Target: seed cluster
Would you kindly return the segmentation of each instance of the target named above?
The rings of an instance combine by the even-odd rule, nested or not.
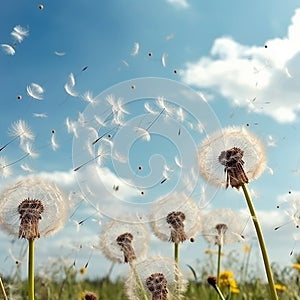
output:
[[[230,185],[235,188],[239,189],[239,187],[246,183],[248,183],[248,179],[245,173],[243,168],[244,162],[242,158],[243,158],[244,151],[237,147],[234,147],[230,149],[225,151],[222,151],[218,158],[219,162],[226,167],[225,168],[224,170],[227,174],[226,183],[226,189]]]
[[[184,230],[184,225],[185,215],[183,212],[179,211],[174,211],[170,213],[169,213],[166,218],[166,222],[171,225],[171,235],[169,241],[176,243],[182,242],[186,240],[187,238],[187,236]]]
[[[118,236],[116,240],[118,245],[120,246],[121,250],[124,254],[124,261],[125,263],[132,262],[136,257],[134,250],[131,244],[132,240],[133,240],[133,236],[132,234],[127,232],[128,233],[124,233]]]
[[[215,242],[216,245],[222,246],[224,244],[224,240],[227,229],[228,231],[228,226],[225,224],[217,224],[215,227],[217,231],[217,235],[215,237],[216,241]]]
[[[27,198],[27,199],[23,200],[19,206],[18,207],[18,212],[20,215],[20,220],[19,234],[18,238],[25,238],[28,240],[33,240],[40,237],[40,234],[38,226],[39,220],[41,220],[41,214],[44,210],[44,206],[40,200]]]
[[[168,293],[167,286],[167,281],[162,273],[154,273],[146,279],[146,285],[149,291],[151,292],[152,296],[152,300],[167,300]]]

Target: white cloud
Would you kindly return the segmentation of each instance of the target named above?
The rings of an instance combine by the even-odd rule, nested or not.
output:
[[[265,42],[265,45],[257,46],[249,46],[240,44],[231,37],[221,37],[215,40],[210,53],[210,56],[202,57],[196,62],[187,62],[185,69],[181,71],[182,80],[186,83],[201,88],[207,88],[219,93],[225,97],[234,105],[245,106],[250,111],[270,116],[280,123],[295,122],[300,110],[299,99],[300,88],[298,83],[300,75],[300,9],[296,9],[285,37],[271,39]]]
[[[187,0],[165,0],[172,5],[176,6],[174,7],[183,8],[188,8],[189,6],[189,2],[188,4]]]

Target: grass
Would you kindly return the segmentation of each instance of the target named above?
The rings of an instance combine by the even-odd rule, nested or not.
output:
[[[63,265],[61,260],[49,268],[50,272],[46,277],[36,277],[35,282],[35,300],[71,300],[84,299],[82,294],[86,291],[95,293],[102,300],[123,300],[128,299],[124,287],[124,278],[118,278],[113,281],[106,277],[93,280],[83,277],[75,267]],[[234,275],[234,280],[238,287],[238,293],[232,293],[230,287],[231,281],[220,280],[220,288],[226,299],[237,300],[257,300],[270,299],[269,286],[255,275],[255,268],[251,265],[245,277],[243,273],[243,265],[238,260],[234,261],[235,251],[227,255],[224,264],[231,267],[233,271],[226,272]],[[194,271],[194,276],[187,266],[188,276],[195,279],[190,279],[188,283],[188,287],[184,295],[183,299],[194,300],[203,300],[216,299],[216,292],[207,282],[210,267],[209,263],[210,257],[217,254],[209,254],[206,265],[199,267],[196,262],[195,267],[191,267]],[[284,300],[295,300],[299,299],[300,289],[300,271],[291,266],[283,267],[273,264],[272,269],[275,281],[284,291],[277,290],[279,299]],[[3,278],[3,282],[9,299],[19,300],[24,299],[28,300],[28,285],[27,280],[20,280],[19,275],[12,278]],[[295,264],[300,260],[300,255],[296,255]]]

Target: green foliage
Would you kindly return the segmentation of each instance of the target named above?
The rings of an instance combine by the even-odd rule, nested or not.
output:
[[[92,280],[85,276],[81,271],[76,269],[74,265],[59,259],[52,264],[45,266],[44,275],[36,278],[35,283],[35,300],[79,300],[83,299],[83,293],[88,291],[96,294],[99,300],[126,300],[127,299],[124,283],[124,278],[119,278],[113,281],[106,277]],[[246,256],[251,252],[239,253],[236,249],[224,255],[223,262],[223,270],[228,270],[233,274],[239,290],[239,293],[230,292],[230,287],[222,284],[220,288],[226,300],[260,300],[269,299],[269,294],[268,285],[258,277],[254,270],[254,266],[245,266]],[[206,260],[197,262],[194,266],[188,265],[187,268],[190,279],[188,283],[187,289],[184,295],[184,299],[193,300],[201,300],[217,299],[216,291],[207,282],[207,277],[215,274],[213,263],[216,259],[216,254],[212,251],[208,251]],[[274,275],[274,279],[278,288],[277,292],[280,300],[295,300],[299,299],[300,289],[300,270],[292,264],[283,268],[276,264],[272,264],[272,270]],[[28,299],[28,285],[26,280],[22,280],[16,271],[11,278],[3,278],[4,287],[7,293],[8,299],[19,300]],[[300,255],[294,254],[293,263],[299,264],[300,259]]]

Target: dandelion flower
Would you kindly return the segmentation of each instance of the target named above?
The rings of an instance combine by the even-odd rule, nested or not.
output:
[[[142,295],[143,291],[147,295],[148,299],[156,300],[179,299],[181,298],[181,294],[186,290],[186,282],[181,273],[177,268],[177,280],[174,279],[174,274],[175,262],[169,258],[163,257],[149,257],[149,258],[136,264],[134,269],[125,282],[126,292],[130,300],[137,300],[142,299]]]
[[[0,227],[10,234],[20,238],[33,239],[54,234],[56,232],[61,229],[67,218],[67,212],[68,206],[65,195],[55,186],[43,180],[33,177],[29,177],[13,184],[4,190],[1,195],[0,202],[1,207],[0,218]]]
[[[228,127],[211,135],[204,140],[200,146],[198,154],[200,174],[209,182],[215,186],[228,188],[229,185],[238,190],[242,187],[246,202],[255,228],[261,251],[268,280],[270,291],[271,300],[277,300],[278,298],[276,291],[272,272],[264,239],[260,225],[250,194],[246,185],[248,182],[259,177],[266,167],[266,159],[264,147],[260,139],[248,131],[243,127]],[[218,261],[218,271],[220,266]],[[219,252],[221,246],[219,244]]]
[[[109,259],[115,262],[122,263],[130,263],[138,258],[141,259],[145,255],[148,248],[148,237],[147,232],[143,224],[133,220],[129,220],[125,223],[116,220],[112,220],[107,222],[102,231],[100,235],[100,248],[105,256]]]
[[[219,209],[217,210],[213,210],[208,213],[203,215],[201,226],[202,227],[201,234],[203,234],[204,239],[209,243],[222,246],[228,244],[234,243],[243,240],[242,233],[243,229],[243,225],[239,215],[230,209]]]
[[[230,185],[238,189],[241,185],[259,177],[266,167],[266,157],[264,147],[260,139],[242,127],[228,127],[211,135],[205,139],[199,148],[199,167],[200,173],[207,181],[216,186],[221,187],[227,187]]]
[[[182,242],[189,239],[195,235],[198,229],[199,224],[200,212],[197,203],[192,198],[188,198],[185,194],[176,194],[169,195],[154,202],[150,212],[150,223],[153,233],[160,239],[164,241],[170,241],[175,243]]]
[[[240,292],[238,288],[237,284],[234,278],[234,275],[232,271],[224,271],[220,273],[220,287],[224,286],[229,288],[230,292],[233,293],[237,294]]]

